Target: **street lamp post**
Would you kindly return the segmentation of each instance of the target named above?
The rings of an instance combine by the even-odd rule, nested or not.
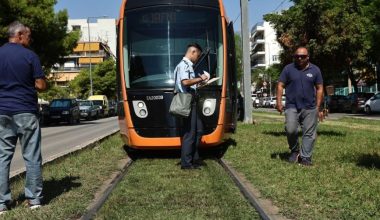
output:
[[[93,18],[105,18],[109,16],[96,16],[94,17],[89,17],[87,18],[88,34],[88,44],[89,60],[89,68],[90,84],[90,96],[94,95],[93,94],[93,88],[92,71],[92,65],[91,56],[92,58],[91,51],[91,43],[90,26],[90,19]]]

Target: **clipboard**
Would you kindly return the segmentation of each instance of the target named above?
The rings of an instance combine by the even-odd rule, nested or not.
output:
[[[211,84],[212,83],[220,79],[220,77],[217,77],[213,78],[204,83],[198,85],[198,88],[204,87]]]

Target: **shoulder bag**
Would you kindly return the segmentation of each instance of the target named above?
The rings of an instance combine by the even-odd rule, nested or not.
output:
[[[192,94],[188,93],[182,93],[177,91],[176,89],[176,85],[177,81],[176,82],[177,77],[177,73],[176,71],[175,82],[175,88],[174,92],[175,94],[173,98],[168,112],[175,116],[180,117],[188,117],[190,114],[191,110],[192,98]]]

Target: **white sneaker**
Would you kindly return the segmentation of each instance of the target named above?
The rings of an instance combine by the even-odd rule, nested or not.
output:
[[[0,215],[2,215],[8,211],[8,210],[5,206],[4,208],[0,208]]]
[[[37,209],[41,207],[41,205],[40,204],[36,204],[34,205],[30,204],[29,207],[29,208],[33,210],[33,209]]]

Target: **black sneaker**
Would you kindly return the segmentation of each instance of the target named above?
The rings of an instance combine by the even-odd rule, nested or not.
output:
[[[297,163],[299,159],[299,152],[297,151],[293,151],[295,152],[291,152],[290,157],[289,156],[288,162],[293,163]]]
[[[193,165],[198,166],[207,166],[207,165],[203,160],[199,159],[200,160],[195,160],[193,163]]]
[[[312,158],[302,158],[300,164],[304,166],[312,166],[313,165],[311,159]]]

